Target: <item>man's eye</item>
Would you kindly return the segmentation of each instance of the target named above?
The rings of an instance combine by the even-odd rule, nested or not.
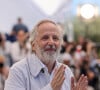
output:
[[[58,40],[60,39],[56,36],[54,36],[53,38],[54,40]]]
[[[42,40],[46,40],[50,37],[47,36],[44,36],[43,35]]]

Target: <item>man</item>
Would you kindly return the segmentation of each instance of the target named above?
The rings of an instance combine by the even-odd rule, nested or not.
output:
[[[22,18],[19,17],[17,20],[17,24],[14,25],[12,29],[13,34],[14,33],[16,39],[16,34],[20,29],[21,31],[21,29],[25,31],[27,35],[27,38],[29,36],[29,32],[28,28],[23,22]]]
[[[58,26],[57,25],[57,24],[52,21],[48,20],[43,20],[45,21],[42,21],[38,24],[36,26],[33,32],[32,31],[31,40],[33,54],[30,55],[24,59],[14,65],[11,69],[7,80],[5,85],[5,89],[3,90],[86,90],[87,84],[87,79],[85,76],[81,76],[81,77],[75,87],[73,76],[73,75],[70,69],[66,66],[57,62],[57,58],[58,58],[62,41],[62,32]]]
[[[27,33],[22,29],[20,29],[17,33],[17,41],[12,44],[11,49],[11,55],[13,62],[14,63],[22,59],[23,58],[29,53],[30,45],[27,41]]]
[[[19,17],[17,20],[17,24],[14,25],[12,29],[12,30],[16,32],[21,29],[22,29],[26,32],[28,32],[28,30],[27,26],[23,24],[22,20],[23,19]]]
[[[7,77],[9,72],[9,68],[5,65],[5,60],[6,58],[2,55],[0,55],[0,90],[4,90],[4,84],[5,80]]]

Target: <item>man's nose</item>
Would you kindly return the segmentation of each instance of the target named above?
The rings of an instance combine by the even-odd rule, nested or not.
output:
[[[48,44],[54,44],[54,41],[52,37],[50,39],[49,37]]]

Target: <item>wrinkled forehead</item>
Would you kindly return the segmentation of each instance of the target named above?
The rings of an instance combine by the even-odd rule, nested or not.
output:
[[[59,27],[57,23],[56,25],[56,23],[52,21],[48,21],[47,19],[47,21],[45,20],[40,22],[35,26],[35,27],[30,36],[30,41],[33,42],[38,36],[39,38],[42,33],[49,33],[50,35],[51,31],[53,33],[60,34],[58,35],[61,39],[63,35],[63,34],[62,30],[63,32],[62,28]]]
[[[55,25],[57,25],[54,21],[48,20],[43,20],[39,22],[36,26],[38,27],[43,24],[46,23],[51,23]]]
[[[47,23],[42,23],[42,24],[38,26],[37,31],[39,34],[45,34],[43,33],[47,34],[45,33],[50,34],[48,33],[53,34],[58,34],[59,36],[60,32],[56,24],[49,22],[45,22]]]

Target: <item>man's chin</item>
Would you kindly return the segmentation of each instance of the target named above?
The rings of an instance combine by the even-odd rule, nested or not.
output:
[[[44,53],[51,56],[52,55],[53,55],[57,52],[53,51],[45,51]]]
[[[49,62],[49,60],[52,61],[56,60],[57,56],[55,52],[48,52],[43,54],[44,59],[48,60]]]

